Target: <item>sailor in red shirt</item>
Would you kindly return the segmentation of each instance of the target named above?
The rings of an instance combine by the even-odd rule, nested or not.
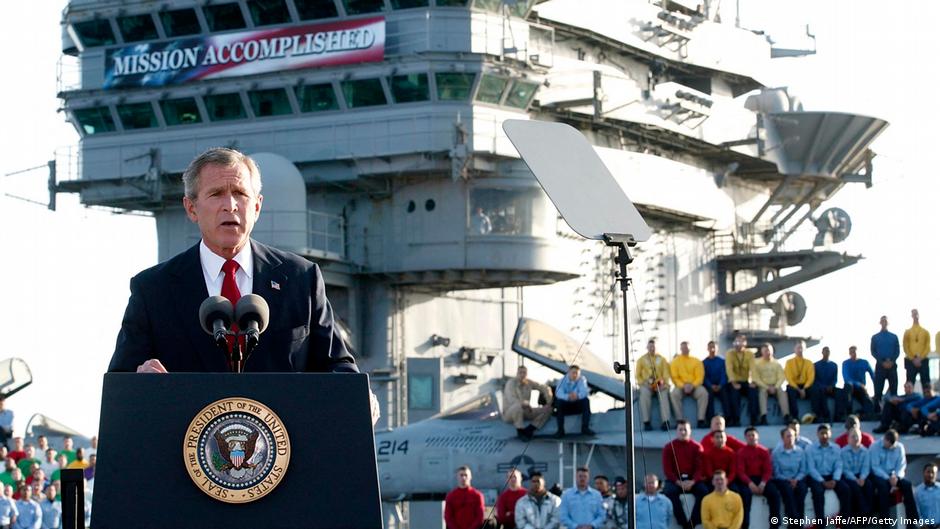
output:
[[[767,501],[772,520],[780,520],[781,499],[780,494],[771,481],[772,473],[772,461],[770,451],[766,448],[759,444],[759,432],[752,426],[745,430],[747,445],[736,452],[737,471],[736,475],[740,486],[747,489],[751,496],[756,495],[764,496]],[[745,528],[749,517],[749,511],[745,508]],[[770,524],[770,529],[777,529],[780,524]]]
[[[515,509],[517,501],[527,494],[527,490],[521,486],[522,481],[521,472],[515,468],[510,471],[508,478],[508,488],[501,493],[498,498],[496,504],[496,515],[497,521],[503,529],[515,529]]]
[[[447,529],[479,529],[483,523],[484,511],[484,498],[481,492],[471,487],[472,474],[468,466],[461,466],[456,473],[458,486],[447,494],[445,501],[444,519]]]
[[[673,503],[673,511],[677,521],[683,529],[691,529],[701,522],[700,512],[702,498],[709,492],[702,480],[701,460],[703,455],[702,445],[691,438],[691,426],[687,420],[677,420],[677,438],[664,446],[662,454],[662,464],[666,480],[663,487],[663,494]],[[680,496],[684,493],[694,494],[695,500],[690,519],[686,515]]]
[[[716,470],[724,470],[729,488],[741,496],[744,512],[744,522],[741,527],[748,527],[749,515],[751,500],[751,494],[749,488],[736,482],[737,463],[736,452],[726,445],[728,434],[722,430],[717,430],[712,434],[713,442],[711,448],[704,450],[703,471],[703,476],[714,475]],[[713,484],[707,484],[710,492],[714,490]]]
[[[726,423],[724,418],[721,414],[716,414],[711,421],[710,431],[703,437],[701,443],[704,451],[708,451],[713,445],[713,435],[715,431],[725,430]],[[739,449],[746,445],[732,435],[727,434],[726,446],[735,452]],[[729,482],[733,481],[730,477]]]
[[[859,417],[853,414],[848,416],[845,423],[845,432],[835,438],[833,442],[841,448],[847,446],[849,432],[853,429],[858,429],[861,433],[861,444],[866,448],[870,448],[875,438],[870,434],[861,431]]]

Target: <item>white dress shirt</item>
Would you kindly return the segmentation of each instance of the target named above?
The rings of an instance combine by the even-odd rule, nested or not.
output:
[[[201,240],[199,249],[201,265],[209,297],[220,295],[224,278],[222,267],[227,260],[214,253]],[[243,296],[252,293],[253,257],[250,241],[243,248],[233,259],[238,263],[239,267],[235,275],[239,293]]]

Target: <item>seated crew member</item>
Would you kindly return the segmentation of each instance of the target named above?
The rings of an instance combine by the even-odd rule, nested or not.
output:
[[[900,490],[904,501],[906,516],[910,519],[918,518],[911,482],[905,479],[906,465],[906,457],[904,445],[899,440],[898,433],[894,430],[888,430],[884,435],[882,442],[873,444],[870,449],[871,471],[871,477],[876,492],[875,497],[879,507],[880,516],[887,517],[890,506],[889,501],[895,491]]]
[[[600,493],[589,486],[590,472],[589,467],[579,467],[576,471],[576,481],[575,486],[564,491],[561,498],[560,514],[561,526],[566,529],[581,529],[587,526],[598,529],[605,523],[607,515]]]
[[[820,424],[817,429],[818,443],[810,447],[807,453],[807,473],[806,482],[811,494],[815,514],[814,518],[821,519],[826,516],[824,508],[824,494],[826,490],[834,490],[840,502],[840,509],[846,508],[849,504],[849,496],[848,487],[841,481],[843,472],[842,454],[839,447],[830,442],[831,434],[831,427],[827,424]]]
[[[881,421],[878,427],[873,430],[874,433],[881,434],[885,433],[889,429],[893,429],[897,430],[901,424],[901,414],[902,406],[908,403],[916,401],[922,398],[922,394],[914,391],[914,383],[906,381],[903,386],[903,395],[893,395],[889,394],[885,396],[881,414]]]
[[[587,435],[594,435],[593,431],[589,428],[591,415],[588,386],[586,378],[581,374],[579,365],[571,365],[566,375],[558,384],[555,391],[555,397],[557,426],[556,437],[562,437],[566,434],[564,420],[567,415],[581,414],[581,433]]]
[[[857,427],[848,431],[848,444],[841,449],[843,468],[842,483],[847,487],[849,494],[849,503],[845,505],[840,505],[840,513],[855,516],[863,516],[868,510],[869,503],[874,495],[873,484],[869,478],[870,472],[870,451],[861,444],[861,432]]]
[[[636,361],[636,382],[639,389],[639,400],[641,417],[646,431],[651,431],[651,400],[654,395],[658,396],[660,413],[662,421],[661,430],[667,431],[670,418],[670,405],[666,396],[669,391],[669,381],[670,369],[669,364],[663,356],[657,353],[655,340],[650,339],[647,344],[647,352]]]
[[[714,475],[716,471],[720,470],[725,472],[728,487],[739,495],[744,507],[744,524],[747,525],[749,518],[749,513],[751,502],[751,494],[749,488],[740,484],[736,479],[737,467],[737,460],[735,451],[726,445],[727,435],[725,431],[720,430],[713,432],[713,443],[711,447],[704,451],[702,476]],[[714,483],[705,483],[711,493]]]
[[[503,420],[513,424],[520,438],[530,440],[534,433],[546,423],[552,414],[552,392],[548,386],[528,379],[526,366],[520,365],[517,369],[517,375],[506,383],[504,390],[504,403]],[[538,391],[547,404],[534,409],[529,403],[532,391]],[[532,424],[526,425],[525,421],[532,421]]]
[[[785,375],[782,366],[772,357],[773,351],[771,344],[766,343],[761,346],[761,358],[752,363],[751,372],[752,386],[757,393],[760,416],[758,424],[767,425],[767,403],[768,395],[775,396],[785,423],[789,421],[790,415],[789,404],[782,386],[785,380]]]
[[[725,414],[728,421],[729,426],[738,426],[742,424],[740,414],[740,400],[742,396],[748,399],[748,410],[750,417],[750,424],[757,424],[757,408],[756,395],[749,384],[751,366],[754,361],[754,353],[747,348],[747,338],[743,333],[737,333],[734,340],[734,348],[726,352],[725,357],[726,373],[728,380],[728,387],[731,409]]]
[[[678,420],[676,430],[676,438],[664,446],[662,453],[662,465],[664,470],[665,478],[663,494],[672,501],[674,514],[679,525],[685,529],[691,529],[701,521],[700,514],[701,500],[707,492],[707,487],[701,481],[701,470],[703,450],[701,445],[691,438],[691,427],[687,420]],[[684,510],[679,496],[684,493],[692,493],[696,499],[689,517]]]
[[[712,481],[715,490],[704,497],[702,503],[702,524],[705,529],[740,529],[743,523],[744,509],[742,499],[736,492],[729,490],[727,478],[723,470],[715,470]]]
[[[712,447],[714,442],[713,435],[717,430],[725,431],[726,424],[725,419],[722,415],[716,415],[712,417],[710,425],[710,431],[702,437],[700,443],[705,451]],[[736,451],[746,445],[731,434],[726,434],[726,445],[734,451]]]
[[[935,529],[940,527],[940,487],[936,482],[937,468],[937,464],[930,462],[923,467],[923,482],[915,488],[914,494],[920,518],[923,520],[923,527],[930,529]]]
[[[805,451],[795,444],[796,432],[789,427],[781,429],[781,447],[772,451],[773,475],[773,484],[780,494],[786,515],[790,518],[804,518],[804,504],[807,488],[805,481],[806,473],[806,458]]]
[[[804,357],[805,341],[799,339],[794,347],[794,357],[790,359],[786,362],[785,369],[786,378],[788,383],[787,393],[791,415],[795,417],[799,417],[798,400],[808,400],[810,396],[810,390],[815,379],[815,368],[813,363]],[[803,418],[809,419],[808,415]]]
[[[844,413],[844,392],[838,386],[838,368],[836,364],[829,360],[830,350],[828,346],[824,346],[821,353],[823,358],[814,363],[815,378],[810,390],[810,394],[813,412],[816,416],[816,422],[828,423],[834,420],[841,421]],[[828,403],[830,397],[834,402],[834,413],[830,414]]]
[[[923,396],[919,399],[905,403],[900,406],[900,425],[897,429],[899,434],[908,433],[912,427],[916,427],[916,433],[920,433],[921,429],[921,423],[924,417],[921,413],[921,408],[932,403],[935,397],[933,393],[933,388],[928,384],[923,390]]]
[[[680,354],[674,358],[670,365],[671,378],[675,386],[670,395],[675,414],[676,420],[685,418],[682,409],[683,397],[691,397],[697,402],[697,427],[705,428],[705,419],[708,400],[708,393],[704,386],[704,365],[702,361],[689,355],[690,351],[687,340],[680,343],[680,344]]]
[[[714,405],[716,398],[721,404],[722,414],[729,414],[731,406],[725,362],[724,358],[717,355],[717,344],[713,341],[709,341],[707,345],[708,356],[703,360],[704,372],[704,385],[708,393],[708,400],[706,410],[706,420],[711,421],[715,414],[715,409]]]
[[[668,529],[674,516],[672,502],[666,497],[658,492],[659,488],[659,478],[654,474],[646,474],[643,493],[637,495],[635,500],[636,524],[637,529]]]
[[[868,361],[857,357],[857,347],[853,345],[849,349],[850,358],[842,362],[842,373],[844,385],[844,393],[843,402],[847,413],[851,413],[853,401],[859,402],[862,407],[862,414],[868,421],[874,412],[874,405],[871,398],[867,393],[866,382],[866,373],[874,381],[874,373]]]
[[[747,445],[736,452],[737,466],[737,478],[740,484],[746,486],[752,497],[755,495],[764,496],[768,504],[771,519],[778,522],[769,524],[771,529],[776,529],[780,524],[781,497],[778,490],[772,481],[773,469],[770,450],[759,444],[759,433],[753,425],[745,430]],[[749,510],[745,509],[745,517],[744,526],[748,527],[749,519]]]
[[[931,404],[925,405],[921,410],[921,412],[924,416],[924,424],[921,433],[922,436],[933,436],[940,435],[940,397],[935,397]]]
[[[864,447],[869,448],[875,441],[874,437],[866,432],[861,431],[861,424],[857,415],[849,415],[846,419],[844,426],[845,431],[834,440],[834,443],[841,448],[847,446],[849,441],[849,436],[852,430],[858,430],[860,435],[861,443]]]

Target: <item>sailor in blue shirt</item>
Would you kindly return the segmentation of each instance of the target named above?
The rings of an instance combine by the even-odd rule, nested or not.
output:
[[[772,453],[773,478],[771,481],[780,493],[784,508],[787,517],[803,519],[804,515],[804,504],[807,488],[805,481],[807,464],[805,451],[795,445],[796,432],[789,427],[781,429],[781,444]]]
[[[4,398],[0,397],[0,444],[9,448],[8,441],[12,436],[14,415],[12,410],[6,409],[4,405]]]
[[[880,516],[887,518],[893,490],[901,489],[907,518],[913,519],[918,517],[910,481],[905,479],[906,463],[905,447],[898,440],[898,433],[890,428],[884,435],[882,443],[876,442],[870,447],[871,473],[871,479],[876,490],[875,498]]]
[[[934,529],[940,527],[940,486],[936,484],[937,465],[931,462],[924,465],[923,478],[923,483],[915,488],[914,494],[918,510],[919,516],[923,521],[923,527]]]
[[[843,466],[842,482],[847,488],[849,492],[849,505],[841,506],[840,512],[856,516],[862,516],[868,511],[867,503],[874,495],[874,490],[872,482],[869,478],[870,472],[870,451],[861,444],[861,431],[857,428],[852,428],[848,433],[848,443],[841,451]]]
[[[57,493],[55,485],[48,485],[45,490],[45,496],[40,503],[42,514],[42,520],[41,529],[59,529],[62,522],[62,509],[61,502],[56,500]]]
[[[874,389],[875,405],[879,411],[885,382],[887,380],[890,394],[897,395],[898,386],[897,361],[900,354],[900,344],[897,336],[887,330],[888,321],[885,315],[880,317],[881,331],[871,337],[871,353],[875,361]]]
[[[916,427],[913,433],[921,433],[921,428],[925,420],[926,415],[922,412],[924,408],[932,405],[935,398],[931,387],[928,385],[924,390],[923,396],[919,399],[910,400],[900,405],[900,426],[897,431],[902,434],[910,431],[912,426]]]
[[[16,505],[18,513],[12,529],[41,529],[42,517],[42,511],[39,503],[34,500],[31,495],[31,488],[25,485],[19,488],[20,494],[20,500],[17,500]]]
[[[5,528],[10,526],[12,521],[18,514],[15,501],[11,498],[5,495],[0,492],[0,527]]]
[[[815,518],[820,519],[825,516],[824,505],[824,495],[826,490],[835,490],[840,503],[840,511],[847,508],[850,503],[849,488],[841,481],[843,472],[843,463],[841,450],[838,446],[830,442],[831,434],[831,427],[827,424],[821,424],[817,429],[818,443],[807,450],[807,463],[808,475],[806,479],[807,485],[811,492]]]
[[[847,412],[851,414],[852,408],[852,401],[856,399],[862,406],[862,415],[869,416],[874,412],[874,405],[866,390],[866,374],[870,376],[874,383],[874,373],[870,365],[867,360],[857,358],[857,347],[852,345],[849,349],[850,358],[846,360],[842,363],[842,373],[844,385],[844,402]]]
[[[794,445],[799,448],[805,451],[813,444],[807,437],[800,435],[800,424],[799,420],[795,418],[791,418],[787,425],[788,428],[794,431],[795,438]],[[783,442],[781,437],[781,441],[774,447],[773,451],[777,451],[783,449]]]
[[[881,422],[879,426],[872,431],[881,435],[891,428],[897,429],[900,425],[901,413],[902,408],[906,403],[921,399],[921,394],[913,391],[913,382],[906,381],[904,384],[904,395],[895,395],[889,394],[884,397],[883,407],[881,411]]]
[[[575,529],[587,526],[599,529],[606,523],[607,513],[600,492],[589,487],[590,472],[587,467],[579,467],[576,472],[576,486],[564,491],[561,498],[560,511],[561,526],[566,529]]]
[[[709,341],[707,345],[708,356],[703,360],[704,368],[704,379],[703,384],[708,392],[708,399],[706,411],[706,420],[710,421],[715,414],[714,407],[714,402],[716,399],[720,401],[722,409],[722,414],[727,415],[730,413],[731,405],[731,397],[729,392],[727,376],[724,358],[717,355],[717,344],[713,341]]]
[[[673,520],[673,507],[671,501],[666,497],[658,492],[659,480],[655,474],[648,474],[645,478],[644,493],[637,495],[635,505],[636,511],[636,529],[669,529]]]
[[[555,397],[557,425],[556,437],[563,437],[565,433],[565,415],[581,414],[581,433],[585,435],[593,435],[594,433],[589,427],[591,415],[587,379],[580,374],[580,367],[576,365],[571,365],[566,375],[558,384],[555,391]]]
[[[826,345],[822,350],[822,359],[814,363],[815,375],[814,381],[809,391],[812,410],[818,421],[827,422],[834,420],[841,421],[844,413],[843,392],[837,387],[838,379],[838,366],[833,362],[829,360],[830,354],[830,348]],[[829,413],[828,402],[829,397],[834,400],[834,417]]]

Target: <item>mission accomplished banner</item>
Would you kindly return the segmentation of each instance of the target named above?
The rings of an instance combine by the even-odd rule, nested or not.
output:
[[[385,21],[382,17],[263,30],[259,30],[128,46],[107,50],[104,88],[155,86],[179,84],[198,80],[247,75],[267,72],[355,63],[382,61],[384,57]]]

